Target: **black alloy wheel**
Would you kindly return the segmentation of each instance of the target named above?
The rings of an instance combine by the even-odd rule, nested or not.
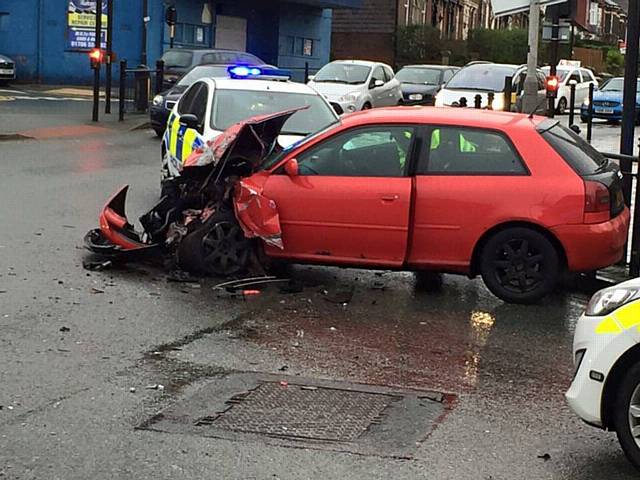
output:
[[[554,246],[546,236],[539,232],[528,228],[516,227],[498,232],[489,239],[483,249],[480,268],[483,280],[492,293],[506,302],[527,304],[536,302],[552,291],[558,281],[560,270],[559,256]]]

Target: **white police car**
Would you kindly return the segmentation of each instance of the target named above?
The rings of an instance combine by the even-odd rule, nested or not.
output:
[[[179,176],[182,165],[194,149],[204,146],[206,142],[211,141],[233,124],[251,117],[302,107],[308,107],[294,114],[285,124],[278,139],[280,146],[286,147],[310,134],[322,129],[338,120],[338,116],[329,103],[311,87],[302,84],[289,81],[290,74],[282,70],[245,66],[229,67],[230,78],[203,78],[192,84],[185,92],[172,110],[162,142],[163,168],[163,179]]]
[[[631,462],[640,470],[640,279],[636,278],[597,292],[592,298],[585,313],[577,323],[573,346],[575,369],[575,376],[566,397],[571,408],[585,421],[594,426],[609,430],[615,430],[623,450]]]

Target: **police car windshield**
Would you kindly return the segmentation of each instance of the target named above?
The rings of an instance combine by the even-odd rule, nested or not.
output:
[[[312,81],[319,83],[323,82],[330,83],[359,84],[365,83],[372,68],[362,65],[339,63],[329,63],[319,70]]]
[[[189,51],[170,50],[163,54],[162,59],[166,68],[184,68],[189,67],[192,63],[193,53]]]
[[[177,84],[178,85],[187,87],[194,83],[197,80],[204,78],[227,77],[228,75],[226,66],[214,66],[202,65],[194,68],[184,75]]]
[[[516,68],[509,66],[505,66],[490,64],[479,64],[469,66],[462,69],[457,72],[446,85],[447,89],[474,90],[499,92],[504,90],[505,84],[505,77],[514,75]]]
[[[284,125],[281,133],[285,135],[307,135],[312,132],[319,130],[336,121],[336,113],[318,96],[309,94],[266,91],[234,90],[218,89],[215,94],[212,112],[211,125],[216,130],[223,131],[237,122],[256,116],[280,112],[291,109],[308,106],[308,108],[295,113]]]

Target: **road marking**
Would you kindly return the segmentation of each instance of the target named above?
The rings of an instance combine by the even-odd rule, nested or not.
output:
[[[92,100],[85,98],[67,97],[56,97],[38,96],[34,96],[19,95],[17,96],[11,97],[16,100],[25,100],[48,101],[72,101],[87,102]]]
[[[1,96],[0,94],[0,102],[7,101],[14,101],[15,99],[15,97],[7,96]]]

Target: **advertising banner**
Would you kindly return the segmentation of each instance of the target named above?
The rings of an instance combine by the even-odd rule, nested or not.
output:
[[[67,12],[67,48],[73,50],[89,50],[95,46],[95,30],[96,10],[100,4],[102,15],[102,24],[101,47],[106,49],[107,33],[107,27],[109,20],[107,13],[107,0],[69,0]]]

